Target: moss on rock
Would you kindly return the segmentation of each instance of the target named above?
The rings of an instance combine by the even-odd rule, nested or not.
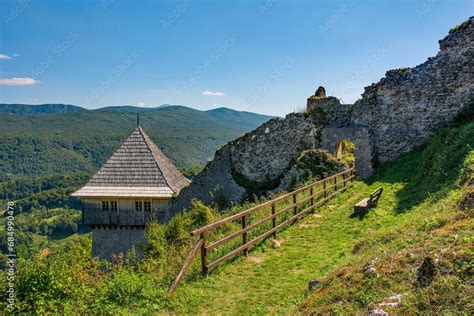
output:
[[[296,160],[296,167],[302,171],[302,179],[320,179],[328,176],[336,172],[344,170],[347,166],[342,162],[338,161],[335,156],[331,154],[327,151],[322,149],[316,149],[312,150],[308,150],[302,151]]]

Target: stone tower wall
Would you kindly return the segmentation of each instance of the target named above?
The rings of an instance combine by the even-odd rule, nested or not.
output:
[[[92,230],[92,256],[104,260],[112,261],[114,255],[121,253],[126,256],[129,251],[134,251],[139,256],[141,256],[142,250],[142,246],[146,245],[146,240],[144,234],[144,227],[135,227],[131,226],[127,227],[109,227],[94,227]]]

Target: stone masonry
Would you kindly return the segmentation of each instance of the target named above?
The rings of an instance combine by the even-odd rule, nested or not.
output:
[[[113,255],[121,253],[126,256],[128,252],[133,251],[139,258],[142,253],[142,247],[146,247],[147,243],[144,233],[144,227],[109,227],[105,226],[103,227],[97,227],[92,230],[92,257],[97,257],[102,260],[107,260],[112,261]]]
[[[456,30],[452,30],[449,35],[439,42],[440,50],[436,56],[415,67],[388,71],[381,81],[366,88],[361,99],[356,102],[352,108],[351,119],[353,125],[361,125],[369,127],[373,133],[374,146],[377,150],[378,158],[381,163],[389,161],[423,143],[431,136],[434,129],[444,122],[449,122],[458,115],[467,106],[474,103],[474,18],[473,16]]]
[[[218,188],[228,199],[231,204],[240,202],[246,191],[241,181],[256,182],[264,182],[274,180],[276,188],[279,183],[278,179],[290,168],[289,163],[310,141],[309,133],[316,125],[302,113],[288,114],[285,119],[275,118],[265,123],[255,130],[229,143],[216,152],[214,160],[207,165],[193,180],[191,185],[183,190],[177,199],[173,202],[170,217],[178,210],[189,207],[191,199],[195,198],[207,203],[212,203],[212,198],[210,192]]]
[[[357,171],[357,175],[363,177],[367,177],[371,175],[373,171],[373,154],[372,150],[373,150],[372,138],[369,129],[364,127],[356,127],[334,128],[329,127],[323,129],[321,132],[321,147],[331,152],[334,152],[338,142],[342,140],[350,140],[355,146],[355,156]]]
[[[436,56],[413,68],[390,70],[379,82],[366,87],[361,99],[352,104],[341,104],[337,98],[325,96],[323,87],[307,100],[307,109],[305,113],[292,113],[283,118],[272,119],[255,130],[227,144],[217,152],[214,158],[173,203],[168,213],[171,216],[189,206],[192,197],[207,203],[212,202],[211,191],[217,188],[232,202],[239,202],[246,193],[248,184],[264,183],[271,192],[272,187],[278,188],[279,184],[286,181],[295,158],[302,150],[309,148],[312,139],[308,136],[313,128],[316,132],[316,146],[334,152],[336,144],[343,139],[352,141],[356,147],[356,167],[359,176],[365,177],[370,176],[376,166],[395,159],[404,153],[426,142],[437,128],[461,115],[474,105],[474,17],[471,18],[451,31],[443,40],[439,41],[440,50]]]

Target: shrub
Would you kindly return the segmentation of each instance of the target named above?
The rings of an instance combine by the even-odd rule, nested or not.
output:
[[[304,172],[302,175],[303,180],[310,179],[321,179],[326,177],[336,172],[341,171],[345,168],[345,164],[337,160],[335,157],[325,150],[319,149],[313,150],[306,150],[301,153],[296,160],[296,167]]]
[[[213,202],[212,203],[214,207],[215,207],[220,211],[225,209],[229,207],[230,205],[229,199],[227,197],[223,191],[222,187],[219,184],[218,186],[212,190],[210,194],[211,194]]]

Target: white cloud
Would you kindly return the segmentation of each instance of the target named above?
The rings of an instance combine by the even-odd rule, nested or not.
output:
[[[221,92],[214,92],[207,90],[202,92],[202,95],[209,96],[225,96],[225,94]]]
[[[139,102],[135,104],[138,106],[145,106],[145,103],[143,102]]]
[[[34,85],[38,83],[39,83],[39,81],[32,78],[6,78],[4,79],[0,79],[0,85],[7,85],[11,86],[24,85]]]
[[[12,57],[5,54],[1,54],[0,52],[0,59],[11,59]]]

